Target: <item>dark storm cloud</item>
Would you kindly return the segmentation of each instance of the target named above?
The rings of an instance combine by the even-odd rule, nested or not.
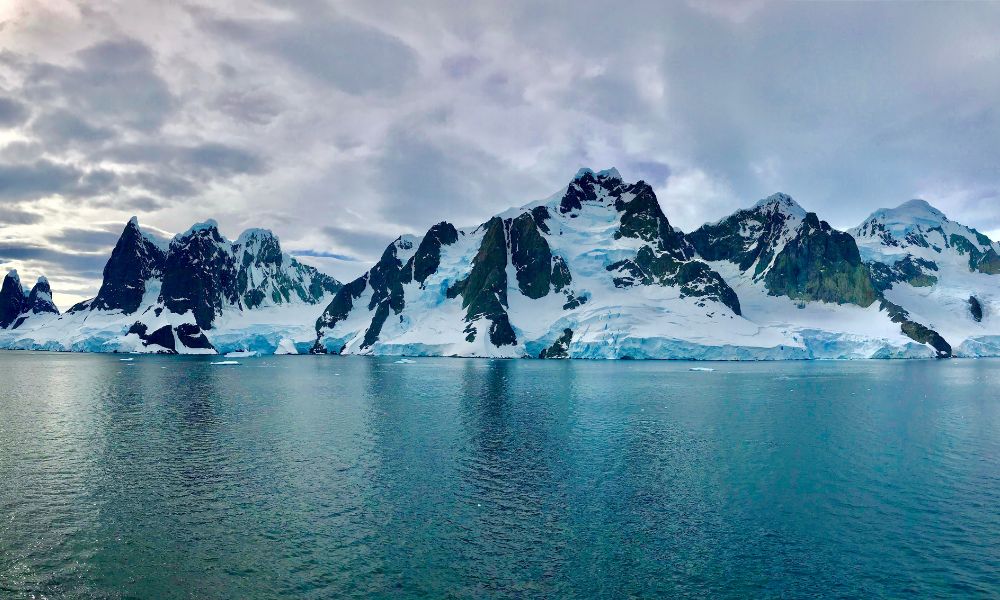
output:
[[[106,141],[114,137],[115,133],[111,128],[98,126],[89,123],[72,112],[64,109],[57,109],[34,118],[30,130],[48,145],[57,147],[75,142],[86,143],[94,143]]]
[[[173,168],[180,172],[201,174],[210,176],[248,174],[257,174],[263,172],[266,167],[264,160],[257,154],[243,149],[219,143],[210,142],[189,146],[183,146],[151,142],[147,143],[123,144],[115,147],[104,153],[106,157],[122,164],[145,164]]]
[[[61,246],[89,251],[108,250],[114,246],[118,240],[120,227],[115,227],[116,231],[75,228],[67,228],[54,235],[50,236],[49,240],[57,243]]]
[[[24,210],[14,207],[8,207],[0,205],[0,225],[30,225],[40,223],[43,218],[40,214]]]
[[[336,245],[343,247],[348,247],[355,251],[358,255],[366,257],[378,257],[393,240],[394,238],[383,233],[366,230],[353,229],[337,226],[326,226],[321,229]],[[307,256],[338,258],[342,260],[351,260],[340,255],[336,255],[320,252],[312,252],[301,250],[297,254]]]
[[[19,125],[25,121],[31,113],[28,107],[23,103],[11,98],[0,96],[0,127],[10,127]]]
[[[164,123],[167,117],[176,107],[177,103],[167,84],[156,71],[153,53],[145,44],[133,39],[121,39],[98,43],[75,53],[77,65],[63,66],[44,62],[28,63],[23,89],[24,96],[34,102],[62,104],[79,116],[99,117],[139,130],[156,130]]]
[[[107,253],[83,253],[76,251],[64,251],[45,246],[4,241],[0,241],[0,262],[19,261],[33,261],[41,264],[45,273],[68,273],[78,277],[87,278],[100,278],[108,258]]]
[[[417,63],[413,50],[399,39],[384,32],[341,16],[329,14],[316,14],[313,6],[311,13],[291,20],[218,19],[202,16],[201,21],[207,29],[221,36],[245,44],[249,49],[264,51],[306,74],[350,94],[360,95],[370,93],[397,94],[414,75]]]
[[[0,164],[0,199],[11,200],[25,200],[50,195],[75,196],[104,193],[112,190],[116,185],[114,173],[98,170],[87,172],[71,165],[61,164],[42,159],[32,163]]]

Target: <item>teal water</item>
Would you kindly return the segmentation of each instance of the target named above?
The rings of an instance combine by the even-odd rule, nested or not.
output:
[[[211,357],[137,357],[129,364],[115,356],[0,352],[0,598],[390,598],[857,597],[999,597],[1000,593],[1000,361],[899,361],[712,364],[716,372],[691,372],[692,363],[419,359],[412,364],[361,357],[278,357],[242,360],[239,366],[213,366]]]

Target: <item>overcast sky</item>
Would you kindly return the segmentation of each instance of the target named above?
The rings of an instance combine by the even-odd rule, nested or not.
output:
[[[307,1],[299,2],[115,0],[5,0],[0,3],[0,267],[19,267],[25,280],[48,274],[61,307],[95,294],[105,260],[127,218],[137,214],[142,225],[172,233],[211,217],[231,239],[251,225],[274,229],[287,251],[319,256],[308,260],[345,281],[363,271],[399,233],[422,233],[437,220],[473,225],[512,205],[547,196],[565,184],[581,166],[618,167],[626,179],[652,183],[670,220],[686,231],[781,190],[839,228],[855,226],[872,210],[922,196],[951,217],[998,237],[1000,226],[1000,3],[913,3],[627,2]]]

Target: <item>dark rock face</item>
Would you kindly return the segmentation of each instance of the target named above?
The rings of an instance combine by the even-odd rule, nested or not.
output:
[[[237,266],[236,293],[243,308],[254,309],[269,301],[273,304],[285,304],[295,299],[308,303],[314,303],[327,293],[335,293],[341,286],[336,280],[283,254],[277,237],[267,230],[246,231],[231,247]]]
[[[0,328],[5,329],[9,327],[17,321],[19,317],[29,309],[28,301],[16,271],[10,271],[4,278],[0,292]]]
[[[969,301],[971,317],[977,322],[981,322],[984,315],[982,306],[978,299],[974,296],[970,296]]]
[[[550,347],[541,351],[538,358],[545,359],[568,358],[568,347],[572,340],[573,334],[572,329],[566,328],[561,336],[555,340]]]
[[[317,330],[335,327],[337,323],[347,318],[354,307],[354,301],[360,298],[367,287],[369,274],[367,273],[345,285],[338,291],[331,302],[317,320]]]
[[[918,343],[931,345],[936,351],[938,358],[950,358],[952,354],[952,347],[946,340],[935,331],[910,319],[909,313],[901,307],[883,298],[880,302],[880,310],[886,310],[893,322],[901,324],[901,332]]]
[[[472,269],[468,277],[454,284],[447,292],[449,299],[461,295],[463,299],[463,306],[466,310],[466,340],[471,341],[475,340],[476,332],[473,323],[480,318],[485,318],[491,322],[490,339],[494,346],[516,345],[516,336],[511,326],[507,312],[507,279],[506,275],[507,257],[507,246],[504,221],[498,217],[494,217],[484,226],[486,230],[479,250],[473,260]]]
[[[127,314],[132,314],[138,309],[145,292],[146,281],[158,278],[162,275],[166,257],[165,253],[141,232],[134,218],[125,227],[104,269],[102,285],[97,295],[88,307],[92,310],[120,310]]]
[[[676,260],[687,260],[694,255],[693,249],[680,231],[674,229],[663,212],[651,187],[644,182],[640,181],[627,187],[624,191],[635,195],[628,203],[619,198],[614,205],[621,214],[619,229],[615,235],[616,239],[622,237],[639,239],[651,243],[658,252],[666,253]]]
[[[403,278],[404,280],[403,265],[397,254],[397,248],[408,250],[412,248],[411,242],[398,239],[384,251],[378,263],[368,273],[368,283],[372,290],[372,297],[367,308],[375,311],[372,321],[364,337],[362,348],[368,348],[376,342],[383,326],[391,311],[398,315],[404,309]]]
[[[737,295],[721,276],[704,263],[694,259],[694,248],[680,231],[672,227],[660,207],[651,188],[642,181],[629,187],[626,191],[634,196],[631,201],[616,200],[616,209],[622,213],[619,229],[614,236],[638,239],[648,242],[639,249],[635,258],[616,262],[606,266],[607,270],[621,274],[612,280],[616,287],[629,287],[639,285],[679,286],[682,297],[692,297],[717,300],[727,306],[738,316],[742,313]]]
[[[413,281],[423,284],[427,277],[436,272],[440,264],[441,251],[442,247],[456,243],[458,239],[458,232],[454,226],[446,222],[440,222],[430,228],[418,246],[417,251],[409,261],[406,269],[411,275]]]
[[[195,228],[186,235],[171,241],[165,264],[160,299],[169,310],[180,315],[191,310],[199,327],[209,330],[216,315],[220,314],[224,303],[236,304],[238,299],[236,263],[232,255],[226,251],[224,240],[214,224]]]
[[[50,313],[55,314],[59,314],[59,310],[52,301],[52,293],[50,285],[46,278],[40,278],[33,287],[27,299],[27,310],[34,314]]]
[[[548,294],[551,284],[553,267],[551,250],[547,242],[540,232],[531,213],[525,213],[511,221],[509,228],[511,260],[516,270],[516,276],[520,292],[531,299],[538,299]]]
[[[741,270],[745,271],[756,264],[754,277],[759,276],[770,264],[781,238],[791,227],[796,213],[801,214],[801,209],[788,195],[776,194],[754,208],[739,211],[717,223],[704,225],[686,236],[701,257],[711,261],[726,260],[737,264]]]
[[[145,346],[156,345],[162,347],[169,353],[176,353],[176,348],[175,339],[172,328],[168,325],[163,326],[151,333],[148,332],[148,328],[144,323],[136,322],[129,328],[128,333],[138,335],[143,342]]]
[[[178,341],[187,348],[198,349],[213,349],[212,345],[198,326],[190,324],[183,324],[176,327],[175,330]]]
[[[596,174],[588,169],[582,169],[568,187],[566,192],[560,202],[559,212],[563,214],[571,213],[582,209],[585,202],[593,201],[597,198],[599,190],[603,190],[609,197],[614,198],[622,193],[623,182],[616,172],[602,172]]]
[[[985,274],[994,275],[1000,274],[1000,255],[991,247],[988,251],[980,257],[976,264],[975,270]]]
[[[784,295],[793,299],[855,304],[864,307],[870,306],[877,298],[877,294],[866,269],[862,264],[858,248],[853,236],[833,229],[824,221],[820,221],[814,213],[808,213],[796,237],[789,241],[776,257],[764,280],[771,295]]]
[[[937,263],[908,255],[891,265],[879,262],[866,263],[873,285],[878,292],[889,290],[896,282],[904,282],[916,287],[928,287],[937,283],[937,277],[931,273],[938,271]]]

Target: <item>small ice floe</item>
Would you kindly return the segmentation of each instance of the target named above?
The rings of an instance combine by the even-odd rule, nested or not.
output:
[[[238,358],[255,357],[259,355],[259,353],[255,351],[249,350],[239,350],[226,353],[224,356],[227,358]]]
[[[395,364],[412,364],[416,362],[414,361],[406,358],[402,358],[393,362],[395,362]]]
[[[129,362],[134,361],[134,358],[120,358],[119,360],[123,362]]]
[[[212,362],[209,364],[214,365],[237,365],[241,364],[237,361],[233,360],[226,360],[222,361]]]
[[[688,369],[690,370],[688,371],[704,372],[714,372],[715,370],[714,368],[704,367],[692,367]]]

